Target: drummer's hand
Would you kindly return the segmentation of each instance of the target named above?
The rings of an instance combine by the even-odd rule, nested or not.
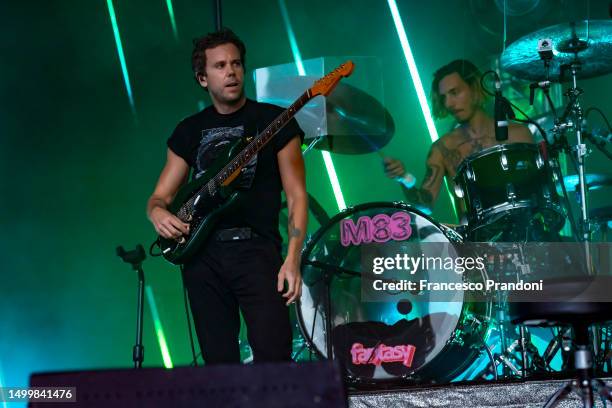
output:
[[[284,282],[287,281],[287,290],[282,296],[287,299],[286,305],[288,305],[295,302],[295,300],[301,297],[302,285],[302,281],[299,263],[288,259],[282,265],[278,274],[277,287],[278,292],[282,292],[284,287]]]
[[[383,160],[384,163],[385,173],[389,178],[402,177],[405,173],[405,169],[403,163],[399,160],[389,157],[385,157]]]

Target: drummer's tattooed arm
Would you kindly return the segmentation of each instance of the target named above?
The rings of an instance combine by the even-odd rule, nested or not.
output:
[[[404,193],[408,202],[426,207],[432,209],[439,193],[443,177],[445,173],[444,169],[443,156],[435,143],[430,150],[427,159],[425,176],[420,188],[404,188]]]

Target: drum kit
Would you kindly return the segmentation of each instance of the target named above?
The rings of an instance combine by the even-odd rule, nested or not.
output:
[[[311,236],[302,252],[303,293],[294,311],[300,334],[294,345],[295,360],[337,358],[344,369],[348,383],[356,387],[374,387],[484,379],[521,378],[563,370],[568,364],[570,346],[568,328],[528,329],[509,323],[507,299],[495,295],[476,300],[459,290],[452,299],[435,299],[435,295],[424,296],[417,290],[402,292],[401,299],[395,302],[363,301],[362,282],[373,279],[371,271],[364,267],[373,256],[389,257],[421,250],[425,243],[440,243],[452,248],[463,242],[515,242],[563,240],[559,232],[566,222],[571,223],[575,241],[588,242],[593,232],[593,225],[612,219],[612,214],[601,210],[594,211],[597,223],[590,222],[587,200],[590,190],[612,185],[612,176],[585,174],[586,139],[606,153],[605,147],[587,131],[586,115],[580,103],[582,93],[578,80],[612,73],[612,21],[587,21],[548,27],[525,36],[506,48],[500,59],[502,68],[517,79],[533,81],[531,89],[540,89],[546,94],[553,83],[570,84],[567,92],[568,104],[559,116],[552,107],[554,125],[548,137],[540,127],[544,141],[539,144],[502,144],[477,152],[465,159],[458,169],[453,191],[457,199],[462,199],[467,209],[467,225],[453,229],[437,222],[414,206],[403,203],[375,202],[351,207],[330,218],[314,200],[318,229]],[[351,97],[343,99],[341,86],[337,91],[337,108],[343,112],[345,136],[354,126],[359,143],[348,143],[345,137],[321,136],[308,147],[346,154],[371,153],[389,142],[393,121],[387,114],[387,130],[367,130],[366,109],[351,115],[351,106],[377,103],[355,89],[344,86]],[[360,236],[361,223],[371,219],[374,230],[380,217],[390,220],[398,212],[409,216],[411,234],[407,240],[375,240],[376,233],[360,245],[346,245],[340,236],[347,223],[353,225],[354,238]],[[599,369],[611,371],[612,336],[610,327],[601,327]],[[576,163],[577,175],[563,176],[559,162],[560,152],[565,152]],[[580,206],[580,222],[574,222],[567,192],[575,192]],[[480,283],[485,277],[480,273],[464,273],[461,280]],[[421,279],[436,280],[432,270],[423,269]],[[577,142],[571,146],[566,136],[572,132]]]

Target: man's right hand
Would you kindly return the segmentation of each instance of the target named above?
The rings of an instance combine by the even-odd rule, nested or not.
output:
[[[155,207],[151,212],[150,219],[159,235],[167,239],[178,239],[181,237],[189,234],[189,224],[185,223],[167,210],[161,207]]]
[[[403,177],[406,172],[403,163],[399,160],[390,157],[386,157],[383,159],[384,163],[385,174],[390,178]]]

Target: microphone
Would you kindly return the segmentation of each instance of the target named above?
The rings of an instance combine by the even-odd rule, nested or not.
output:
[[[501,90],[501,82],[498,76],[497,78],[496,76],[495,85],[494,117],[495,135],[496,141],[504,141],[508,139],[508,127],[507,110],[505,106],[505,102]]]
[[[547,80],[545,81],[535,82],[530,84],[530,106],[532,106],[534,102],[535,89],[539,89],[537,88],[543,89],[547,93],[549,86],[550,88],[551,82]]]

